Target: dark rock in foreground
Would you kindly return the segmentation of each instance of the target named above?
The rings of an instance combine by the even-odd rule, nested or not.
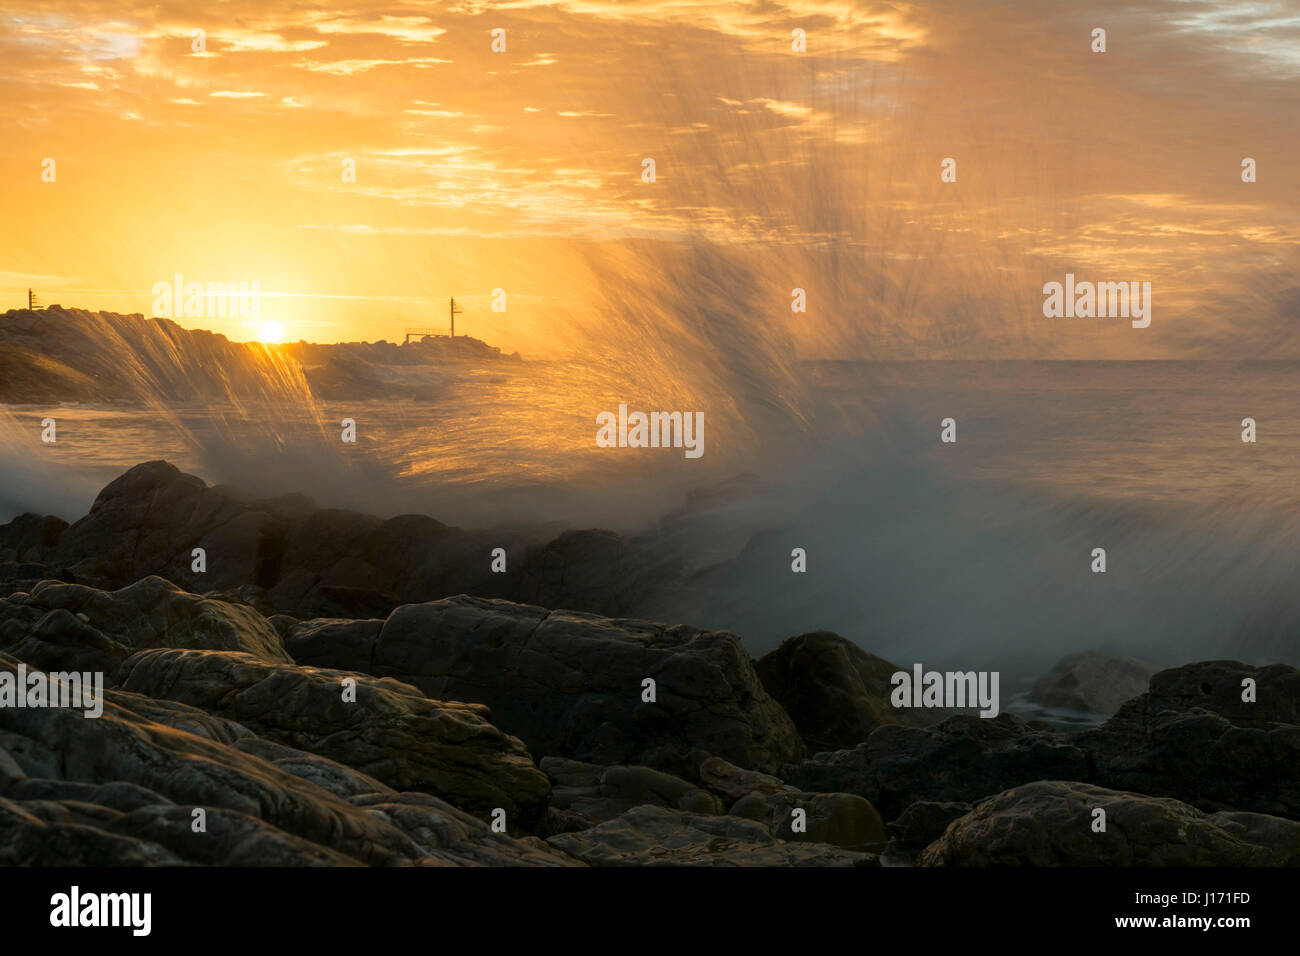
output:
[[[325,757],[360,771],[398,790],[429,792],[485,819],[501,807],[511,828],[531,829],[543,816],[551,788],[521,743],[490,724],[487,709],[479,705],[429,700],[408,684],[340,671],[329,671],[263,663],[245,654],[155,649],[135,655],[122,667],[121,688],[150,697],[178,701],[244,725],[261,737]],[[355,682],[355,700],[344,701],[341,687],[345,678]]]
[[[376,635],[370,622],[324,625],[310,621],[293,629],[289,642],[300,662],[321,666],[353,667],[413,684],[432,698],[486,703],[499,727],[521,738],[535,757],[559,756],[590,763],[642,765],[692,779],[703,756],[716,755],[748,768],[769,772],[802,755],[803,746],[788,715],[763,689],[738,638],[730,633],[591,615],[461,596],[425,604],[403,606],[388,617]],[[643,701],[643,680],[655,680],[656,702]]]
[[[883,821],[869,802],[859,796],[839,793],[809,793],[796,791],[774,778],[737,768],[714,757],[706,760],[699,776],[711,785],[722,780],[726,790],[721,797],[675,777],[643,767],[605,767],[554,758],[544,759],[543,766],[555,785],[551,810],[570,815],[555,832],[577,833],[575,840],[593,840],[598,835],[579,833],[625,815],[636,808],[649,806],[686,812],[693,828],[714,833],[714,828],[698,826],[695,817],[728,815],[760,823],[770,837],[794,843],[819,844],[866,852],[881,851],[889,839]],[[751,785],[738,795],[736,784],[742,780]],[[727,810],[723,802],[737,796]],[[802,816],[798,826],[795,821],[796,810]],[[575,819],[585,820],[585,825],[573,825]],[[611,827],[598,836],[614,832]]]
[[[401,793],[329,760],[286,748],[274,748],[270,761],[240,748],[257,749],[247,729],[177,704],[161,705],[135,694],[109,690],[102,718],[86,719],[80,711],[60,708],[0,708],[0,864],[101,866],[166,864],[253,865],[369,864],[374,865],[567,865],[567,859],[490,830],[487,824],[427,794]],[[195,808],[205,811],[207,831],[194,832]],[[15,672],[19,662],[0,653],[0,670]]]
[[[49,581],[0,601],[0,646],[33,669],[103,673],[105,685],[137,692],[133,709],[157,721],[181,710],[186,731],[210,734],[210,726],[239,728],[221,733],[232,738],[259,734],[266,739],[336,760],[397,790],[429,792],[485,818],[496,808],[504,809],[510,828],[530,828],[545,811],[550,786],[521,743],[493,727],[482,705],[428,700],[411,686],[362,674],[305,669],[291,662],[274,627],[251,607],[189,594],[154,576],[115,592]],[[354,696],[344,701],[343,680],[354,684]]]
[[[1095,781],[1112,788],[1173,797],[1207,811],[1240,810],[1300,819],[1300,670],[1281,664],[1257,667],[1233,661],[1209,661],[1161,671],[1151,678],[1149,692],[1129,702],[1100,728],[1078,735],[1079,745],[1087,749],[1096,767]],[[1255,682],[1255,702],[1243,702],[1243,680]]]
[[[109,686],[114,686],[119,665],[137,650],[165,647],[242,651],[269,663],[291,663],[277,632],[259,613],[247,606],[209,599],[185,592],[161,578],[148,577],[117,591],[108,592],[78,584],[47,580],[37,583],[30,592],[16,592],[0,601],[0,646],[31,665],[46,670],[102,671]]]
[[[1300,672],[1284,664],[1261,667],[1223,661],[1190,664],[1153,675],[1148,692],[1128,702],[1101,727],[1071,735],[1032,728],[1008,713],[989,720],[966,716],[953,717],[933,728],[881,727],[856,748],[820,754],[781,770],[783,780],[807,790],[855,792],[869,800],[890,820],[916,801],[972,803],[1010,788],[1040,780],[1077,780],[1115,789],[1172,797],[1206,811],[1239,810],[1300,819]],[[1243,679],[1256,681],[1257,703],[1242,702]]]
[[[1260,814],[1233,812],[1206,814],[1176,800],[1111,790],[1076,782],[1043,781],[1016,788],[980,803],[974,810],[952,823],[938,840],[921,854],[921,865],[936,866],[1300,866],[1300,823]],[[1094,808],[1105,810],[1106,832],[1093,831]]]
[[[787,766],[780,774],[785,781],[808,790],[855,793],[868,799],[888,820],[897,817],[907,806],[918,801],[969,802],[1036,779],[1087,779],[1090,771],[1086,753],[1067,739],[1029,729],[1018,717],[1004,713],[989,719],[963,715],[950,718],[932,729],[886,725],[876,730],[867,741],[853,749],[819,754],[797,765]]]
[[[585,818],[593,824],[612,819],[635,807],[650,805],[710,815],[723,813],[722,804],[714,795],[682,779],[645,767],[611,766],[607,767],[549,756],[541,761],[541,768],[553,783],[550,807]]]
[[[1008,713],[989,720],[961,714],[934,726],[901,726],[876,711],[879,676],[833,634],[804,635],[771,661],[809,739],[846,739],[877,723],[864,743],[809,757],[795,724],[764,686],[735,635],[463,596],[401,607],[384,618],[300,620],[271,612],[252,585],[195,596],[155,576],[114,591],[50,579],[0,600],[0,670],[100,671],[107,687],[103,718],[86,718],[80,709],[0,707],[0,863],[86,865],[574,865],[877,865],[878,858],[935,865],[1280,865],[1300,863],[1300,671],[1214,660],[1163,671],[1101,727],[1068,735],[1029,725]],[[1108,832],[1093,833],[1091,809],[1106,809]],[[497,807],[505,816],[513,838],[488,827]],[[205,811],[206,831],[191,828],[195,808]]]
[[[639,806],[590,830],[553,836],[546,842],[566,854],[593,866],[877,866],[879,861],[874,854],[853,851],[822,843],[781,840],[763,823],[731,815],[709,816],[652,806]]]

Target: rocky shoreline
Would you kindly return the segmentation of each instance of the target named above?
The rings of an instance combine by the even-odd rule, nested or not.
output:
[[[826,631],[795,636],[755,662],[735,634],[598,613],[623,599],[598,586],[629,575],[583,576],[583,569],[609,563],[601,549],[575,545],[577,534],[539,542],[510,577],[488,575],[483,539],[426,518],[376,519],[239,500],[159,462],[138,466],[103,490],[88,516],[73,524],[30,514],[0,527],[0,671],[104,674],[103,716],[60,707],[0,707],[0,863],[8,865],[945,865],[1300,865],[1300,672],[1290,666],[1207,661],[1152,673],[1144,690],[1121,703],[1079,682],[1118,674],[1131,683],[1141,664],[1121,660],[1110,671],[1093,655],[1057,669],[1044,686],[1118,708],[1103,725],[1073,734],[1015,717],[897,710],[889,705],[891,664]],[[208,572],[190,570],[192,548],[207,550]],[[1106,831],[1094,829],[1095,809],[1105,809]]]

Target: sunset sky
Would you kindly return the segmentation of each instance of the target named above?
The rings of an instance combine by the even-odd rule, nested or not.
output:
[[[633,301],[679,320],[690,298],[711,285],[713,308],[733,306],[753,328],[784,328],[805,357],[1300,358],[1300,2],[936,2],[609,0],[352,4],[62,2],[54,5],[0,1],[0,211],[0,303],[18,308],[32,285],[46,303],[149,314],[152,286],[182,272],[188,280],[260,282],[263,314],[293,340],[399,339],[405,326],[445,326],[448,295],[466,306],[457,330],[536,357],[561,353],[623,329],[619,304]],[[1153,325],[1138,331],[1123,321],[1044,319],[1042,285],[1070,272],[1088,280],[1152,282]],[[259,334],[237,320],[180,319],[245,340]],[[790,313],[790,289],[808,290],[808,313]],[[1242,157],[1258,161],[1258,183],[1241,182]],[[939,182],[944,157],[957,159],[957,183]],[[1107,29],[1107,53],[1090,51],[1092,28]],[[489,310],[492,289],[508,291],[507,313]],[[655,158],[657,182],[641,182],[642,158]],[[791,52],[793,29],[807,31],[807,53]],[[506,30],[506,53],[491,52],[493,28]],[[41,182],[43,159],[56,160],[57,181]],[[342,181],[343,160],[356,159],[356,183]],[[195,31],[205,30],[205,53],[193,52]]]

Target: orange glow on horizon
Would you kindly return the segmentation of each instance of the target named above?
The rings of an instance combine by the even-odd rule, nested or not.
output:
[[[730,249],[746,274],[719,278],[746,289],[747,300],[709,303],[785,322],[808,357],[1194,357],[1239,344],[1246,355],[1300,356],[1289,290],[1300,264],[1293,125],[1275,121],[1300,111],[1295,45],[1266,19],[1186,16],[1171,30],[1168,4],[1139,0],[1124,27],[1150,42],[1093,55],[1068,5],[1031,0],[989,9],[902,3],[559,0],[511,6],[508,49],[493,53],[491,4],[438,2],[402,13],[365,0],[347,13],[318,10],[302,16],[236,0],[195,46],[204,7],[185,15],[129,1],[110,15],[90,0],[70,0],[57,13],[0,11],[0,76],[9,92],[0,119],[7,230],[0,230],[0,309],[21,306],[31,286],[46,304],[150,315],[150,287],[179,273],[202,281],[258,283],[275,310],[259,328],[224,318],[175,320],[238,340],[401,341],[405,328],[442,327],[448,297],[465,306],[456,331],[532,358],[585,349],[619,319],[608,310],[611,286],[630,280],[609,264],[633,260],[642,287],[628,297],[666,314],[685,315],[701,303],[678,301],[698,242]],[[1163,318],[1141,339],[1041,322],[1041,286],[1069,272],[1088,278],[1151,281]],[[808,289],[810,314],[791,319],[787,299],[794,285]],[[1243,155],[1259,158],[1259,181],[1243,185],[1238,169]],[[942,158],[957,159],[957,181],[940,183]],[[643,157],[656,159],[657,180],[642,181]],[[805,52],[791,50],[793,29],[807,30]],[[493,290],[509,292],[508,310],[493,308]]]

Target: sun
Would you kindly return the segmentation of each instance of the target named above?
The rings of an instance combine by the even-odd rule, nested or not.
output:
[[[265,322],[260,324],[258,334],[259,341],[268,344],[278,344],[283,340],[284,330],[282,324],[278,322]]]

